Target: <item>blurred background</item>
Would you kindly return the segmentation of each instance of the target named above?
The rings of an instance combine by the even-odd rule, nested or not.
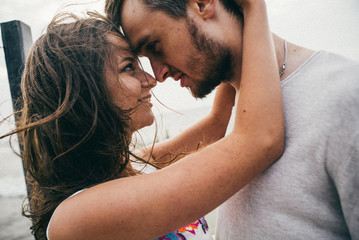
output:
[[[268,13],[271,28],[273,32],[291,42],[316,50],[325,50],[337,53],[352,59],[359,61],[359,0],[267,0]],[[164,83],[159,83],[153,91],[155,95],[167,108],[162,105],[153,98],[154,110],[157,120],[158,140],[162,140],[178,133],[204,116],[209,112],[214,95],[213,93],[203,100],[195,100],[187,90],[180,88],[179,82],[169,80]],[[24,227],[28,222],[19,221],[21,203],[26,193],[22,170],[21,160],[13,153],[9,146],[8,139],[0,140],[0,210],[3,214],[0,218],[0,239],[29,239],[28,232]],[[39,37],[56,12],[63,8],[68,11],[83,12],[87,10],[95,10],[103,14],[104,1],[54,0],[49,1],[43,0],[22,1],[18,0],[1,0],[0,7],[0,23],[19,19],[31,27],[33,42]],[[10,115],[12,111],[8,81],[2,42],[0,42],[0,118]],[[146,143],[152,143],[155,130],[153,126],[144,129],[139,136]],[[14,126],[13,120],[0,124],[0,134],[5,133]],[[147,72],[153,73],[146,59],[141,59]],[[76,3],[66,8],[65,5]],[[24,228],[26,232],[18,231]],[[16,138],[13,143],[16,147]]]

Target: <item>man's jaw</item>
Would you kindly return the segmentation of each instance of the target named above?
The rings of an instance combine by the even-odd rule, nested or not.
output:
[[[197,98],[196,94],[194,94],[192,87],[193,87],[192,85],[193,83],[191,78],[186,74],[182,72],[178,71],[175,72],[170,74],[175,81],[180,81],[180,85],[182,88],[186,88],[189,89],[192,94],[195,98]]]

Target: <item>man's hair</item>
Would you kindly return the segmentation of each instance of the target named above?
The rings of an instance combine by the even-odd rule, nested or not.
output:
[[[187,13],[187,6],[188,0],[169,0],[165,1],[161,0],[141,0],[149,9],[162,11],[172,17],[177,18],[186,17]],[[125,0],[106,0],[105,8],[105,12],[107,16],[115,25],[119,26],[121,23],[121,15],[122,5]],[[227,11],[236,16],[242,20],[243,19],[243,15],[239,6],[235,2],[234,0],[219,0],[223,5]]]

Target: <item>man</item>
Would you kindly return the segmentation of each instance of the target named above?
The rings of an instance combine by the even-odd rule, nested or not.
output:
[[[359,239],[359,76],[359,64],[328,52],[317,52],[289,43],[273,34],[282,86],[285,108],[286,148],[282,157],[268,169],[225,203],[219,207],[216,234],[216,239]],[[190,89],[194,97],[204,97],[223,81],[229,83],[239,92],[241,71],[245,71],[241,66],[242,46],[242,15],[232,0],[189,0],[185,1],[133,0],[106,0],[106,12],[109,18],[122,27],[138,54],[149,58],[155,75],[158,81],[163,82],[169,77],[180,81],[180,85]]]

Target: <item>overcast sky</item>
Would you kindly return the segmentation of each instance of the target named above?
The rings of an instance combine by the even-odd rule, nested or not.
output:
[[[292,42],[304,46],[318,50],[326,50],[338,53],[359,61],[359,0],[267,0],[268,12],[272,31]],[[0,17],[0,22],[4,22],[14,20],[20,20],[31,26],[32,32],[33,40],[37,39],[45,27],[58,10],[69,3],[86,3],[72,8],[81,11],[88,9],[94,9],[103,13],[104,0],[99,1],[51,0],[33,0],[29,1],[17,0],[1,0]],[[200,106],[209,106],[213,98],[213,94],[204,100],[194,100],[186,89],[181,89],[178,82],[168,81],[166,83],[157,85],[155,92],[156,96],[164,103],[171,108],[178,110]],[[10,111],[10,97],[7,79],[4,55],[2,49],[0,49],[0,113],[2,116],[7,115]],[[147,64],[146,69],[150,71]],[[155,101],[154,105],[159,105]]]

